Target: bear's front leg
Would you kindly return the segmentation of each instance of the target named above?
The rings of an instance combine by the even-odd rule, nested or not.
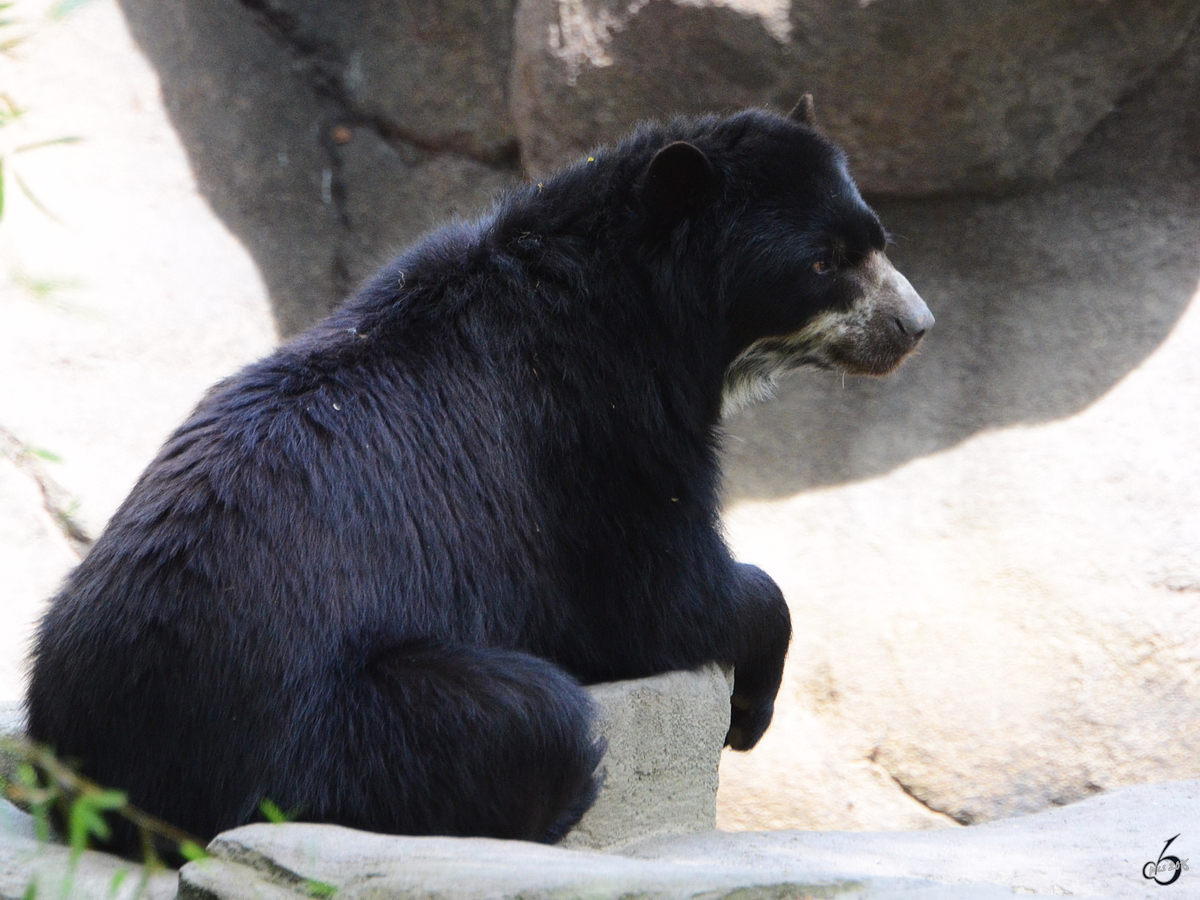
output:
[[[756,744],[771,722],[775,698],[780,687],[786,655],[791,636],[790,614],[781,591],[769,575],[757,567],[749,564],[736,564],[735,583],[732,591],[733,619],[729,634],[732,639],[731,659],[734,669],[734,683],[731,701],[731,720],[725,743],[737,751],[749,750]]]

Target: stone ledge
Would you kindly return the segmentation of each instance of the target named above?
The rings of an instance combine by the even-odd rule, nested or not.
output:
[[[776,900],[793,897],[958,900],[1024,896],[1068,896],[1131,900],[1148,896],[1142,866],[1157,858],[1167,837],[1184,832],[1171,848],[1180,858],[1195,857],[1200,835],[1185,830],[1200,819],[1200,780],[1133,787],[1046,812],[960,829],[896,832],[719,832],[647,839],[613,854],[484,839],[391,837],[317,825],[249,826],[219,836],[209,847],[214,859],[181,870],[181,898],[196,900],[277,900],[335,892],[339,900],[434,897],[444,900],[515,900],[519,898],[680,898]],[[1196,867],[1190,864],[1175,892],[1179,897],[1195,895]]]
[[[294,824],[247,826],[221,835],[208,847],[215,859],[186,865],[180,874],[180,900],[294,900],[298,897],[319,897],[335,890],[338,900],[382,900],[386,898],[437,898],[441,900],[524,900],[554,898],[686,900],[787,900],[791,898],[837,898],[843,900],[997,898],[1014,896],[1011,889],[993,885],[942,885],[926,880],[895,878],[790,878],[776,866],[678,863],[666,860],[647,860],[512,841],[476,838],[398,837],[369,834],[333,826]]]
[[[1200,780],[1131,786],[1066,806],[965,828],[882,832],[785,831],[775,832],[713,832],[703,835],[651,839],[625,851],[629,856],[710,867],[716,859],[729,866],[749,866],[800,881],[820,873],[825,878],[903,877],[952,882],[973,880],[1010,887],[1018,893],[1101,898],[1108,900],[1144,900],[1157,888],[1142,876],[1143,865],[1157,860],[1167,839],[1179,834],[1169,852],[1191,862],[1176,884],[1163,890],[1164,899],[1173,889],[1179,897],[1200,897]]]
[[[125,900],[171,900],[176,896],[178,879],[173,869],[148,876],[142,866],[112,855],[93,851],[84,853],[71,869],[71,852],[67,847],[55,844],[41,844],[34,839],[0,830],[0,900],[23,900],[31,882],[36,882],[36,899],[41,900]],[[6,820],[5,810],[0,809],[0,824]],[[15,811],[6,801],[0,801],[0,806]],[[142,878],[147,878],[143,889]]]

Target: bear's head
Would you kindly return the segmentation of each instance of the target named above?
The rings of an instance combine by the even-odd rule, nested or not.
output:
[[[780,374],[806,365],[854,374],[884,375],[896,369],[935,322],[917,291],[886,257],[887,236],[876,213],[865,203],[849,173],[844,154],[816,129],[811,98],[806,95],[787,118],[754,109],[716,122],[660,149],[646,168],[639,195],[646,214],[665,232],[691,226],[718,231],[719,288],[727,342],[724,399],[727,408],[767,395]]]

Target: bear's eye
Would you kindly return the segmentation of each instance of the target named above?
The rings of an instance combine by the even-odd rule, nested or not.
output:
[[[833,268],[831,260],[825,259],[821,259],[816,261],[812,265],[812,271],[818,275],[825,275],[831,272]]]

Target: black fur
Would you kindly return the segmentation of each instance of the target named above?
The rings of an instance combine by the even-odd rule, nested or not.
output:
[[[813,130],[782,117],[754,112],[644,126],[619,146],[511,194],[480,222],[446,227],[390,264],[328,320],[213,389],[155,459],[52,605],[38,632],[28,703],[30,732],[100,782],[126,789],[132,802],[205,838],[253,819],[264,796],[307,819],[388,832],[557,840],[591,804],[602,750],[592,738],[593,712],[581,683],[640,677],[717,660],[736,669],[729,744],[751,748],[769,724],[791,631],[787,607],[768,575],[732,561],[718,526],[717,428],[726,368],[755,340],[801,329],[815,313],[854,301],[853,290],[812,272],[833,244],[852,255],[882,248],[883,231],[849,179],[840,153]],[[699,152],[669,152],[661,178],[646,178],[658,150],[684,140]],[[116,849],[134,851],[131,833],[118,831]]]

